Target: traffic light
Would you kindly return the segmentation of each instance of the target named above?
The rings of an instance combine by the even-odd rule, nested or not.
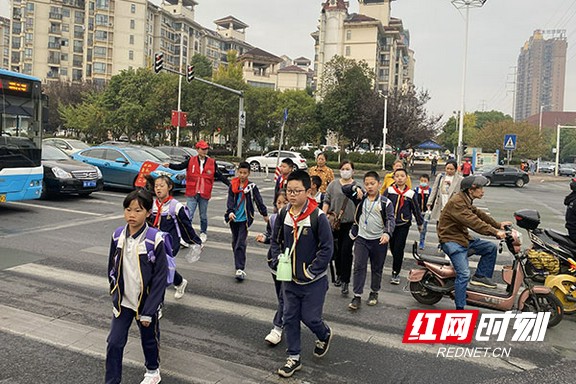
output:
[[[163,53],[159,52],[160,53],[155,53],[154,69],[155,73],[159,73],[163,68],[164,57]]]
[[[195,74],[195,66],[193,65],[188,65],[187,68],[187,80],[188,82],[192,82],[194,80]]]

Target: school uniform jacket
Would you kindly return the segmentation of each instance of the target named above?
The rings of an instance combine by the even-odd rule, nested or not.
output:
[[[384,221],[385,232],[391,239],[395,226],[396,226],[394,212],[394,208],[391,201],[387,197],[378,195],[381,200],[380,209],[381,211],[383,207],[385,211],[380,213]],[[367,194],[363,189],[363,198],[359,200],[356,196],[357,192],[357,189],[362,189],[355,183],[343,186],[342,187],[342,191],[347,197],[353,201],[356,206],[355,216],[355,223],[359,225],[360,218],[362,214],[363,207],[367,199]]]
[[[323,212],[317,208],[317,204],[313,199],[309,199],[305,208],[310,204],[314,204],[318,210],[318,222],[317,235],[312,229],[310,216],[298,222],[298,227],[303,226],[301,233],[296,242],[295,250],[292,254],[292,281],[297,284],[305,285],[316,281],[327,275],[327,267],[332,257],[333,249],[333,238],[331,229],[328,220]],[[273,267],[277,266],[278,257],[283,253],[286,248],[291,249],[294,243],[295,231],[292,218],[289,212],[290,204],[285,208],[287,211],[283,222],[277,218],[275,222],[273,233],[271,240],[271,254]]]
[[[402,204],[400,195],[394,190],[393,186],[389,186],[384,192],[384,196],[388,198],[391,201],[394,208],[396,227],[405,225],[410,226],[412,222],[412,215],[415,218],[418,226],[423,225],[423,219],[419,208],[415,200],[416,196],[415,191],[406,186],[407,190],[404,196],[404,202]]]
[[[244,193],[244,207],[246,215],[248,228],[253,224],[255,210],[254,205],[255,203],[259,213],[263,216],[268,216],[267,208],[255,183],[248,182],[247,186],[239,193],[234,193],[231,185],[228,190],[227,207],[224,217],[227,224],[229,221],[229,213],[236,213],[238,198]]]
[[[142,285],[142,289],[139,295],[138,302],[138,308],[136,312],[136,318],[142,321],[151,321],[163,301],[166,288],[168,265],[165,246],[171,247],[170,240],[166,237],[166,244],[161,232],[145,224],[138,232],[131,236],[135,239],[142,234],[141,242],[138,244],[139,264],[139,268]],[[124,291],[123,262],[124,254],[123,250],[127,228],[126,226],[117,242],[112,238],[109,254],[108,267],[108,276],[114,309],[115,318],[119,316],[122,309],[122,302]],[[146,237],[144,232],[148,230],[155,231],[154,253],[148,254],[145,244]]]

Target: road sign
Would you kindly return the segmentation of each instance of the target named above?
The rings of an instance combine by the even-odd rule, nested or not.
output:
[[[515,150],[516,148],[517,139],[517,135],[513,134],[506,134],[504,138],[504,147],[502,147],[506,150]]]
[[[239,118],[239,124],[240,128],[244,129],[246,125],[246,112],[244,111],[240,111]]]

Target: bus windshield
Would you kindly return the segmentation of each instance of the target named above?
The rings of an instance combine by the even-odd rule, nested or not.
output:
[[[0,202],[39,198],[41,193],[43,170],[41,164],[42,116],[43,103],[47,105],[46,99],[41,92],[41,84],[40,79],[14,72],[0,69]]]

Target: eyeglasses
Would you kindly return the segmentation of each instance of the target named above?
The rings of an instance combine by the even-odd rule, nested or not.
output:
[[[301,193],[306,191],[305,189],[293,190],[287,189],[286,191],[287,195],[297,195]]]

